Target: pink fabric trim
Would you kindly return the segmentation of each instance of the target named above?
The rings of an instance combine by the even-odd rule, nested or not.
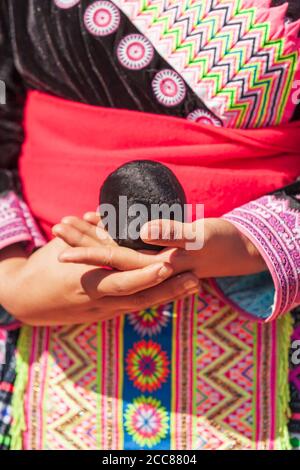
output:
[[[0,334],[1,332],[2,331],[11,331],[17,329],[21,326],[21,323],[17,321],[14,322],[7,325],[1,324],[0,325]]]
[[[0,249],[1,249],[14,243],[23,241],[30,242],[32,238],[30,233],[20,205],[20,202],[18,197],[14,192],[10,191],[0,198]]]
[[[46,241],[40,232],[26,204],[13,191],[9,191],[0,198],[0,250],[12,244],[19,242],[26,242],[26,249],[31,252],[35,248],[42,246]]]
[[[272,314],[264,321],[270,321],[298,305],[300,301],[300,213],[296,210],[289,207],[289,201],[286,199],[281,199],[271,195],[268,195],[234,210],[222,217],[234,224],[244,235],[248,237],[260,252],[264,259],[270,271],[275,287],[275,294]]]

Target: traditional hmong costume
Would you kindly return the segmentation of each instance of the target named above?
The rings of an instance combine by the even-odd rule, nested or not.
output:
[[[205,203],[205,216],[224,217],[250,238],[265,259],[269,271],[256,275],[205,280],[197,295],[176,302],[89,325],[23,328],[8,312],[0,311],[0,341],[5,347],[5,365],[0,366],[0,444],[3,448],[26,449],[286,449],[299,444],[299,365],[292,358],[294,344],[299,336],[299,315],[289,313],[300,304],[299,216],[300,202],[299,105],[300,8],[297,1],[243,0],[157,0],[142,2],[138,0],[28,0],[23,2],[0,0],[0,77],[6,84],[7,105],[0,105],[0,190],[0,248],[22,241],[29,251],[41,247],[51,236],[51,228],[62,216],[96,209],[99,185],[114,168],[133,159],[153,159],[168,164],[183,185],[189,204]],[[290,355],[291,408],[289,404],[289,349]],[[290,408],[293,412],[290,423],[291,441],[288,432]]]

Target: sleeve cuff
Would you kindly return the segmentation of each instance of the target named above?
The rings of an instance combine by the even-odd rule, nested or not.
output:
[[[8,191],[1,196],[0,203],[0,250],[12,244],[19,242],[23,242],[27,251],[31,252],[35,249],[45,244],[45,240],[38,228],[27,206],[24,201],[22,201],[16,193],[12,191]]]
[[[300,303],[300,251],[299,247],[300,235],[300,212],[289,206],[288,200],[278,198],[273,195],[268,195],[234,210],[222,217],[236,226],[245,236],[249,238],[259,251],[264,259],[269,270],[268,272],[255,275],[226,278],[213,280],[213,284],[226,300],[232,305],[253,319],[264,321],[270,321],[285,313]]]

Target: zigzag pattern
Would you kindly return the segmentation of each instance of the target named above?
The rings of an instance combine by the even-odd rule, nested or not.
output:
[[[160,54],[184,79],[187,83],[209,108],[223,120],[225,125],[232,127],[258,127],[278,124],[289,120],[295,107],[291,99],[293,82],[299,74],[299,40],[297,36],[300,26],[300,21],[288,25],[284,22],[287,5],[270,9],[270,0],[261,0],[259,9],[255,0],[170,0],[112,0],[125,13],[139,30],[149,39]]]
[[[257,430],[263,424],[265,428],[262,437],[264,446],[269,447],[268,439],[272,439],[274,430],[267,418],[270,412],[270,371],[273,359],[270,343],[276,329],[275,323],[263,329],[266,334],[259,336],[257,324],[245,322],[203,285],[195,302],[186,303],[189,307],[184,310],[173,308],[174,319],[183,314],[187,324],[192,328],[187,338],[192,348],[182,348],[180,359],[193,374],[182,375],[188,382],[175,382],[182,393],[193,385],[192,399],[191,444],[193,449],[245,449],[255,447]],[[50,333],[49,354],[41,348],[31,367],[37,375],[28,389],[28,406],[27,424],[32,422],[25,437],[27,448],[38,448],[41,438],[43,449],[121,449],[125,446],[123,413],[129,402],[122,399],[122,389],[115,386],[119,380],[123,383],[126,372],[122,365],[127,353],[118,347],[118,336],[124,334],[123,323],[114,320],[100,324],[57,327],[49,329]],[[186,425],[188,418],[180,406],[172,411],[176,416],[171,432],[179,436],[173,449],[181,448],[186,439]],[[43,343],[44,328],[37,328],[31,348],[35,355],[39,345]],[[252,374],[253,367],[262,372],[256,378],[259,382],[259,396]],[[173,346],[174,366],[182,343],[176,347],[176,340]],[[158,417],[170,412],[163,407],[158,408]],[[150,419],[142,407],[139,415],[140,419]],[[144,399],[154,406],[157,402],[149,395]],[[160,389],[157,404],[163,399],[163,393]],[[170,389],[171,398],[176,396],[175,389]],[[178,325],[172,334],[175,339],[178,332]],[[176,381],[181,375],[174,372]],[[40,376],[45,378],[41,387]],[[255,413],[259,402],[259,414]],[[155,340],[160,341],[160,333]],[[262,356],[255,354],[259,350]],[[121,370],[121,377],[116,378]],[[162,337],[167,333],[161,332]]]
[[[52,337],[49,370],[49,388],[48,392],[52,409],[48,416],[47,429],[47,443],[50,449],[71,449],[80,450],[96,448],[96,418],[95,411],[97,407],[96,382],[97,370],[96,344],[97,324],[91,325],[70,326],[56,328]]]
[[[237,313],[232,311],[212,296],[205,292],[205,298],[207,303],[204,307],[199,304],[197,320],[197,342],[196,365],[197,387],[197,435],[198,441],[197,448],[209,448],[222,449],[251,447],[251,442],[253,429],[252,418],[253,382],[252,372],[253,364],[253,349],[254,341],[253,332],[248,323],[242,322]],[[209,433],[207,425],[210,429]]]

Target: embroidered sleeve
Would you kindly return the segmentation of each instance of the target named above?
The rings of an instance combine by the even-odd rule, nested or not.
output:
[[[300,304],[300,180],[283,189],[260,198],[234,210],[223,217],[232,223],[253,242],[263,257],[268,267],[268,271],[257,275],[222,278],[215,279],[216,286],[220,293],[226,296],[227,300],[236,308],[251,316],[264,321],[270,321]]]

